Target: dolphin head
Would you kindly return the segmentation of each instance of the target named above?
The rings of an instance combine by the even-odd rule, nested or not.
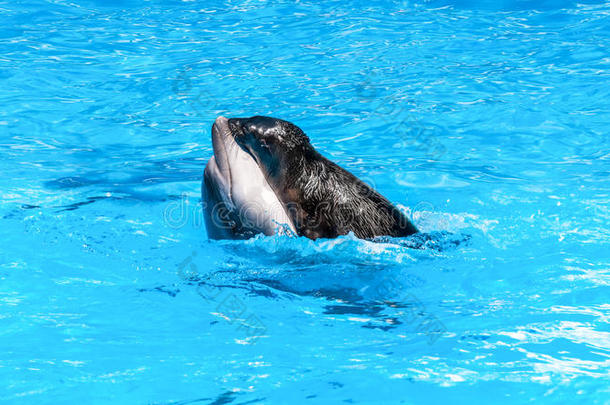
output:
[[[228,119],[224,117],[218,117],[212,127],[212,142],[214,155],[209,161],[205,169],[202,196],[205,203],[205,219],[209,237],[214,239],[231,238],[247,238],[259,233],[270,235],[284,231],[297,232],[282,203],[268,182],[267,177],[273,159],[269,158],[262,164],[262,159],[252,153],[244,141],[245,137],[242,125],[238,125],[239,119]]]

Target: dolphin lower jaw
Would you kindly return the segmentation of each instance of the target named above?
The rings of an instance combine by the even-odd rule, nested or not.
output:
[[[231,197],[231,183],[230,176],[226,176],[226,170],[224,173],[220,168],[214,155],[208,162],[204,171],[204,180],[206,185],[206,189],[207,194],[214,192],[215,196],[215,203],[221,203],[225,204],[226,208],[230,210],[235,210],[235,205]]]
[[[208,235],[213,238],[224,238],[232,229],[247,230],[250,234],[263,233],[267,235],[272,235],[276,233],[296,233],[296,229],[281,201],[269,185],[262,171],[253,157],[236,142],[226,118],[218,117],[212,128],[212,140],[214,155],[207,164],[204,173],[204,181],[203,196],[206,203],[206,224],[208,228]],[[225,213],[219,212],[218,208]]]

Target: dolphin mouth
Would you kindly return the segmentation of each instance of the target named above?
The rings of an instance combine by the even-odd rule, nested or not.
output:
[[[257,160],[247,148],[241,145],[241,141],[239,128],[232,128],[235,124],[225,117],[219,116],[215,121],[212,127],[212,144],[214,155],[209,161],[204,171],[204,181],[202,187],[202,194],[207,203],[212,205],[207,213],[206,221],[209,233],[218,236],[224,236],[228,228],[238,229],[242,232],[250,232],[254,234],[261,232],[269,235],[276,233],[278,226],[286,226],[291,232],[296,233],[296,229],[281,201],[269,185]],[[221,207],[223,212],[216,213],[214,207]]]

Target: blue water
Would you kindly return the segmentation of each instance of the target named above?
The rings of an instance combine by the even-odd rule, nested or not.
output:
[[[7,403],[285,404],[290,403],[610,403],[610,3],[563,1],[298,1],[101,1],[0,1],[0,191],[0,399]],[[199,192],[203,167],[212,154],[210,128],[217,115],[249,116],[268,114],[299,124],[322,153],[360,177],[406,211],[425,235],[413,239],[375,243],[350,236],[318,241],[286,237],[261,237],[247,241],[208,241],[202,219]]]

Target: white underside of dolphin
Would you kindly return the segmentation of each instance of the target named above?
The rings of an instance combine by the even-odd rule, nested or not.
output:
[[[212,139],[214,155],[209,161],[204,172],[204,184],[202,196],[204,200],[206,225],[209,238],[241,237],[236,232],[245,231],[252,234],[262,233],[266,235],[273,235],[279,233],[296,234],[296,229],[284,206],[268,183],[264,175],[256,162],[250,154],[242,149],[236,142],[229,128],[228,121],[225,117],[218,117],[215,122],[212,129]]]

